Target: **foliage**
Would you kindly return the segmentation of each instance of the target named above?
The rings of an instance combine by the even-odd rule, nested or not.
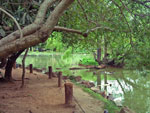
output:
[[[62,38],[62,33],[57,32],[53,32],[51,36],[50,36],[46,42],[45,48],[48,49],[56,51],[60,51],[59,52],[64,50],[63,44],[61,40]]]
[[[99,65],[98,62],[97,63],[94,59],[90,58],[83,58],[82,61],[81,59],[79,63],[85,65],[95,65],[95,66]]]
[[[96,0],[92,1],[86,0],[79,0],[81,1],[76,0],[73,4],[64,14],[60,19],[58,25],[63,26],[69,28],[81,30],[83,33],[87,32],[96,27],[102,27],[100,28],[88,33],[88,37],[84,37],[73,33],[64,33],[53,32],[52,36],[44,43],[38,45],[34,48],[44,48],[49,49],[53,51],[61,52],[66,51],[67,48],[72,47],[72,52],[85,53],[89,53],[98,48],[102,48],[102,52],[103,58],[105,52],[104,48],[106,47],[109,54],[109,59],[115,59],[116,63],[124,62],[127,68],[132,69],[139,69],[146,68],[146,69],[150,68],[150,54],[149,56],[150,42],[149,37],[150,33],[149,28],[150,30],[150,24],[149,13],[150,9],[147,5],[148,3],[143,0],[139,1],[139,0],[130,1],[132,0],[115,0],[117,1],[112,0],[108,1],[109,0],[99,0],[101,1]],[[34,4],[30,4],[30,2],[25,3],[24,1],[16,0],[14,1],[20,5],[16,5],[9,3],[5,0],[0,0],[0,4],[5,8],[17,19],[21,26],[21,28],[33,22],[34,19],[39,7],[39,5]],[[0,30],[2,37],[6,36],[11,31],[16,30],[16,26],[8,17],[4,15],[0,15]],[[89,60],[81,62],[84,64],[91,62],[91,64],[94,64],[94,61],[87,61]],[[11,30],[7,31],[4,30],[7,25]],[[34,0],[39,4],[43,1],[41,0]],[[112,31],[105,29],[106,28],[112,29]],[[50,7],[49,14],[51,10]]]
[[[70,47],[64,52],[64,56],[63,54],[62,59],[65,59],[71,56],[72,54],[72,47]]]

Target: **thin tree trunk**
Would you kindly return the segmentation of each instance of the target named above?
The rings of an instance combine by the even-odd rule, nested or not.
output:
[[[104,39],[104,58],[103,59],[104,63],[107,63],[107,41],[105,36]]]
[[[99,64],[100,66],[101,62],[101,48],[98,48],[97,51],[97,61]]]
[[[30,48],[26,49],[24,56],[22,60],[22,81],[21,88],[25,87],[24,86],[24,82],[25,72],[25,60],[29,49]]]

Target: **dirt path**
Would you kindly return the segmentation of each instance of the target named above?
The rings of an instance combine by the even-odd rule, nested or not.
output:
[[[103,113],[104,111],[103,107],[104,105],[102,102],[92,97],[87,93],[82,90],[82,89],[77,86],[74,86],[74,96],[75,98],[81,106],[83,110],[85,113]],[[79,113],[82,113],[84,113],[82,112],[81,112],[81,108]]]
[[[73,113],[75,110],[75,113],[83,113],[78,106],[74,107],[68,107],[64,105],[65,100],[64,91],[64,87],[60,88],[57,87],[57,78],[49,79],[48,78],[45,74],[40,74],[42,73],[35,72],[31,75],[28,71],[26,72],[25,87],[22,89],[20,89],[21,81],[16,81],[12,83],[0,83],[0,113]],[[103,113],[103,108],[102,110],[103,104],[99,101],[97,100],[92,98],[91,96],[84,92],[78,87],[74,85],[74,95],[75,97],[86,113]],[[20,80],[22,70],[20,69],[16,69],[14,70],[13,71],[13,76],[16,80]]]

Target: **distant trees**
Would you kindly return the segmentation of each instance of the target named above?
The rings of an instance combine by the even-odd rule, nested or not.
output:
[[[149,30],[150,26],[149,15],[150,9],[149,7],[150,1],[138,0],[108,0],[102,0],[98,1],[98,0],[93,1],[85,0],[78,0],[73,3],[72,7],[67,10],[64,15],[61,19],[59,24],[64,26],[69,27],[76,29],[82,29],[82,31],[88,32],[88,37],[84,38],[75,34],[71,34],[63,33],[62,42],[69,46],[71,46],[74,48],[82,48],[79,50],[87,50],[92,52],[96,50],[101,49],[101,61],[106,62],[106,59],[114,59],[116,65],[125,64],[130,68],[135,68],[144,66],[149,67],[148,65],[150,56],[149,57],[150,42],[148,37],[150,32]]]

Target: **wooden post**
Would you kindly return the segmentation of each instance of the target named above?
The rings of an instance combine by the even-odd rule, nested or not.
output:
[[[59,72],[58,77],[58,87],[61,87],[62,85],[62,72]]]
[[[34,73],[33,72],[32,64],[29,65],[30,73]]]
[[[66,105],[70,104],[69,105],[72,104],[73,96],[73,84],[71,83],[66,83],[64,84],[65,88],[65,104],[68,104]]]
[[[13,66],[14,69],[16,69],[16,61]]]
[[[49,76],[48,74],[50,80],[52,77],[52,66],[50,66],[48,67],[49,71]]]

